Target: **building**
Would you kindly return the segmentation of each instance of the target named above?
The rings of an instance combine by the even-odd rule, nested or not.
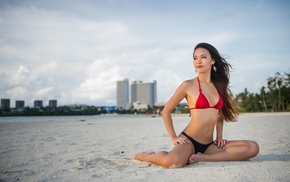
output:
[[[43,106],[43,101],[41,100],[34,100],[34,108],[42,108]]]
[[[15,103],[15,108],[18,109],[23,109],[25,106],[25,101],[21,100],[16,100]]]
[[[139,102],[134,102],[133,104],[133,108],[137,110],[145,110],[143,109],[147,110],[148,109],[148,105],[147,104],[137,103]]]
[[[116,94],[118,95],[116,95],[117,101],[117,105],[119,108],[126,109],[127,106],[129,102],[129,80],[127,79],[125,79],[121,81],[117,81],[117,90]]]
[[[1,109],[10,109],[10,99],[1,99]]]
[[[155,80],[151,83],[144,83],[141,81],[133,81],[131,85],[131,104],[133,105],[134,103],[145,104],[146,104],[152,108],[157,100],[157,83]]]
[[[56,109],[57,105],[57,100],[49,100],[49,107],[55,107]]]

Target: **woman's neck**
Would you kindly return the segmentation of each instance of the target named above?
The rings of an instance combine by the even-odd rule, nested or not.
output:
[[[200,73],[199,75],[198,73],[198,77],[201,82],[210,83],[212,83],[211,79],[211,75],[209,74],[204,74]]]

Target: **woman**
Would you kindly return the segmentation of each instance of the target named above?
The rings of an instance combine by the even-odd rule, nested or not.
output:
[[[223,121],[235,121],[238,114],[238,109],[236,104],[232,98],[231,92],[228,87],[229,85],[229,73],[231,66],[220,55],[216,48],[209,44],[205,43],[200,43],[195,47],[193,57],[193,64],[198,76],[190,80],[186,80],[179,86],[174,94],[167,103],[162,112],[164,123],[174,147],[170,152],[162,151],[157,153],[153,152],[143,153],[137,153],[134,158],[135,160],[150,162],[167,168],[182,167],[190,163],[201,161],[236,161],[245,160],[254,157],[259,153],[259,145],[253,141],[238,140],[236,141],[228,141],[222,137]],[[187,127],[177,137],[173,124],[171,113],[175,108],[185,97],[190,109],[191,119]],[[216,139],[213,141],[214,128],[216,128]]]

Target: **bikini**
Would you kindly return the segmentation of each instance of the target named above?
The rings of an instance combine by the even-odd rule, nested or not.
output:
[[[200,93],[196,102],[196,104],[194,108],[190,108],[190,110],[197,109],[201,109],[214,108],[218,110],[220,110],[221,109],[223,105],[223,101],[218,91],[217,89],[217,91],[219,96],[219,100],[218,101],[214,106],[210,106],[210,105],[207,99],[202,92],[202,90],[200,86],[200,81],[198,77],[197,78],[198,82],[199,90]]]
[[[199,93],[200,92],[194,108],[190,108],[190,110],[197,109],[202,109],[213,108],[219,110],[221,109],[223,105],[223,101],[217,89],[217,91],[219,96],[219,100],[218,101],[214,106],[210,106],[210,105],[207,99],[202,92],[202,90],[200,86],[200,81],[198,77],[197,77],[199,89]],[[208,144],[202,144],[198,142],[184,132],[181,133],[181,134],[188,138],[192,143],[195,149],[195,154],[199,152],[204,153],[205,151],[213,142],[211,142]]]

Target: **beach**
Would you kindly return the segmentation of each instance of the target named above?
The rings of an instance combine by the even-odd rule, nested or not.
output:
[[[224,124],[224,138],[231,140],[255,140],[260,146],[260,153],[254,158],[247,161],[225,162],[200,162],[177,169],[167,169],[147,163],[133,160],[135,153],[145,151],[152,151],[171,150],[172,145],[163,123],[162,117],[147,115],[123,115],[84,116],[70,117],[22,117],[0,118],[0,181],[218,181],[290,181],[290,113],[246,113],[239,116],[238,121]],[[179,133],[185,128],[189,121],[188,115],[172,115],[176,132]]]

